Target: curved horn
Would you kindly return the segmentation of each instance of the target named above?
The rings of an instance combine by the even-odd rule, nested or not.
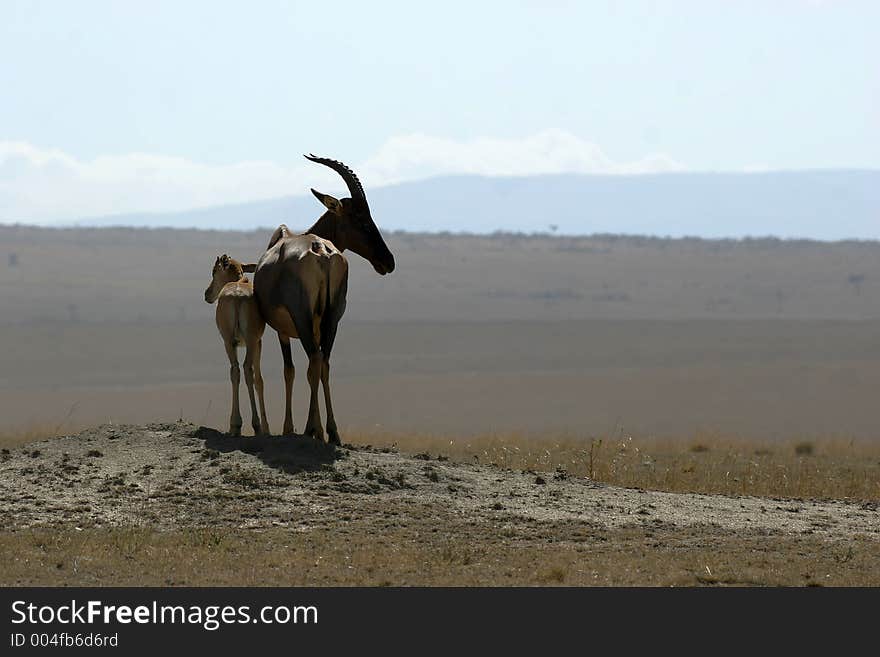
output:
[[[355,173],[345,164],[339,161],[327,158],[319,157],[313,154],[303,155],[310,161],[322,164],[332,169],[341,175],[347,186],[353,200],[362,204],[364,208],[368,209],[368,206],[365,193],[361,184]]]

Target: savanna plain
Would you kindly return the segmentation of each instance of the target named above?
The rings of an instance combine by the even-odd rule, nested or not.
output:
[[[282,585],[880,585],[880,429],[876,401],[880,383],[880,245],[866,242],[720,241],[603,236],[390,234],[399,269],[383,279],[353,255],[349,302],[333,356],[334,405],[345,445],[337,449],[300,437],[226,436],[229,408],[228,367],[210,307],[201,299],[217,254],[256,261],[271,231],[227,232],[117,229],[46,229],[0,226],[0,547],[3,585]],[[283,409],[279,348],[267,329],[262,356],[270,427],[279,432]],[[306,410],[305,358],[296,344],[295,419],[301,430]]]

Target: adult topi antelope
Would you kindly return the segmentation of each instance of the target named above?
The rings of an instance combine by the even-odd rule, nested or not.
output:
[[[254,278],[254,291],[263,319],[278,332],[284,363],[285,397],[286,402],[283,432],[290,435],[294,431],[291,404],[294,370],[289,339],[298,337],[309,359],[307,377],[310,388],[309,411],[304,433],[323,441],[318,395],[318,383],[323,386],[327,418],[327,432],[330,443],[340,444],[340,440],[332,407],[329,380],[329,361],[339,322],[345,310],[348,275],[348,263],[342,252],[348,249],[368,260],[380,275],[394,271],[395,261],[372,218],[362,185],[352,170],[339,161],[308,155],[308,160],[325,165],[340,174],[352,196],[340,199],[311,190],[327,210],[304,234],[294,234],[283,224],[275,231],[265,252],[258,262]]]
[[[244,361],[244,376],[249,395],[252,415],[252,425],[255,435],[269,433],[264,401],[264,390],[260,367],[261,353],[261,340],[265,326],[254,299],[253,286],[244,275],[245,272],[253,272],[256,265],[244,265],[224,254],[216,259],[212,272],[212,280],[204,295],[207,304],[217,302],[216,323],[222,338],[231,367],[230,376],[232,387],[232,407],[228,432],[235,436],[241,435],[242,419],[239,406],[240,369],[238,360],[237,347],[244,346],[246,350]],[[259,414],[255,398],[255,388],[259,401]]]

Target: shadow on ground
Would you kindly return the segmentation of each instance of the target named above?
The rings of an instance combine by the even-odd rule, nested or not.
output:
[[[337,460],[344,456],[344,452],[335,446],[324,443],[305,435],[237,437],[203,426],[199,426],[194,435],[204,442],[206,449],[224,453],[237,451],[255,455],[266,465],[289,474],[325,470]]]

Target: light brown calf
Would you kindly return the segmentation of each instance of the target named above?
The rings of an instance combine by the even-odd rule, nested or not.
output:
[[[240,367],[238,362],[237,347],[244,346],[246,350],[244,361],[244,376],[250,400],[252,416],[252,425],[255,435],[268,434],[269,430],[264,402],[264,390],[260,367],[261,355],[261,340],[265,326],[254,299],[253,286],[244,275],[245,272],[253,272],[256,265],[244,265],[225,254],[216,259],[212,273],[212,281],[205,293],[205,302],[210,303],[217,301],[216,322],[230,362],[230,377],[232,385],[232,407],[228,432],[235,437],[241,435],[242,419],[239,406]],[[255,390],[260,403],[258,412],[255,396]]]

